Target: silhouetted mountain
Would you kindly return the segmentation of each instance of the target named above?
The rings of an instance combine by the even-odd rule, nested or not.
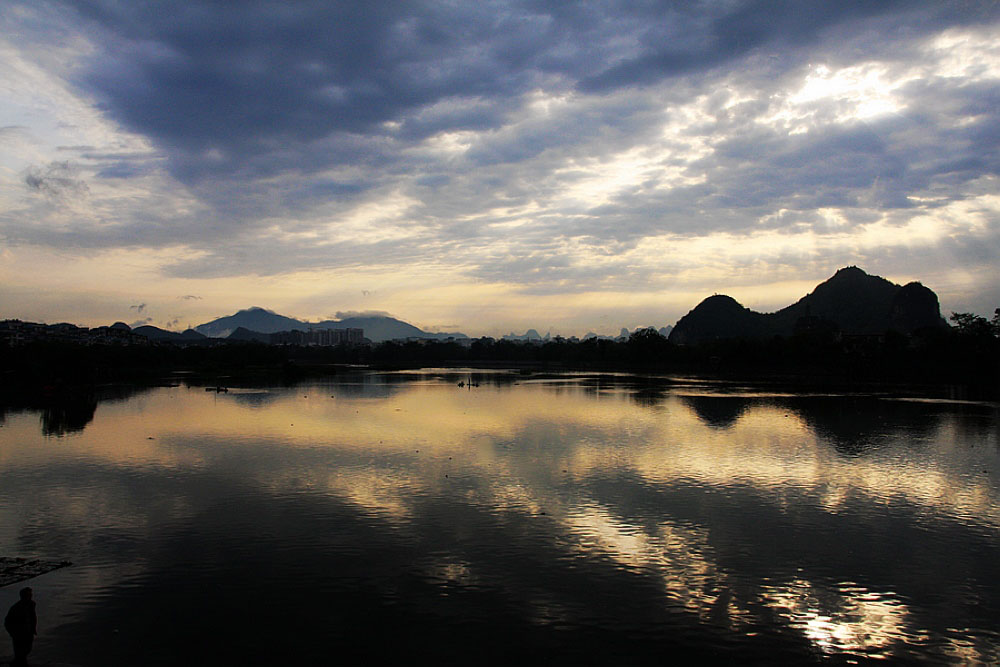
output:
[[[260,307],[251,307],[251,308],[239,311],[233,315],[216,319],[210,322],[195,327],[196,331],[210,337],[225,338],[240,327],[253,331],[263,333],[271,333],[296,329],[303,329],[304,323],[298,320],[286,317]]]
[[[905,332],[915,331],[924,328],[936,328],[948,326],[946,321],[941,317],[939,301],[936,294],[931,290],[918,282],[911,282],[899,289],[893,299],[890,310],[890,328],[898,331]]]
[[[757,338],[766,333],[765,315],[749,310],[730,297],[723,295],[714,295],[707,298],[677,322],[669,338],[672,343],[689,344],[707,340],[738,337]]]
[[[201,340],[207,337],[193,329],[188,329],[181,333],[169,331],[150,325],[143,325],[131,330],[133,333],[145,336],[152,341],[166,341],[175,342]]]
[[[364,316],[360,317],[351,317],[340,320],[327,320],[309,326],[316,328],[326,328],[335,329],[358,328],[363,329],[365,337],[374,342],[381,342],[387,340],[410,338],[439,338],[439,334],[431,334],[405,322],[386,316]]]
[[[872,276],[854,266],[841,269],[833,276],[797,302],[774,313],[764,314],[747,309],[729,296],[717,295],[707,298],[678,322],[670,336],[671,342],[685,344],[723,338],[762,338],[774,336],[787,336],[808,331],[829,333],[839,331],[850,334],[881,334],[891,329],[907,335],[923,328],[948,327],[941,315],[937,296],[933,291],[915,282],[902,287],[878,276]]]
[[[227,336],[227,340],[238,341],[251,341],[265,343],[270,343],[270,334],[250,330],[244,327],[239,327]]]
[[[843,332],[861,334],[880,334],[888,330],[892,302],[900,286],[878,276],[870,275],[854,266],[840,269],[831,278],[817,286],[813,291],[794,304],[771,314],[767,333],[773,335],[791,335],[800,317],[815,317],[835,323]]]
[[[552,340],[552,333],[550,332],[545,334],[544,336],[539,333],[537,329],[529,329],[523,333],[525,334],[517,334],[512,331],[508,334],[504,334],[501,338],[503,340],[529,341],[538,342]]]
[[[145,325],[134,328],[133,330],[134,333],[145,336],[149,339],[154,341],[165,340],[172,340],[177,338],[180,334],[173,332],[167,331],[151,325]]]
[[[364,330],[364,336],[375,343],[395,339],[418,338],[444,340],[448,338],[466,338],[465,334],[457,333],[430,333],[397,319],[386,316],[369,316],[351,317],[340,320],[329,320],[312,323],[283,316],[262,308],[254,307],[200,325],[195,329],[200,333],[214,337],[231,337],[238,329],[243,328],[251,334],[268,334],[283,331],[318,329],[322,328],[333,329],[359,328]]]

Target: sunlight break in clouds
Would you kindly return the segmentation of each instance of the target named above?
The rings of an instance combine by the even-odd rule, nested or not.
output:
[[[385,310],[423,327],[448,322],[475,336],[532,327],[569,335],[672,323],[708,294],[729,293],[754,308],[779,309],[849,263],[899,283],[919,279],[940,294],[943,309],[990,313],[1000,299],[1000,205],[997,200],[1000,58],[996,2],[832,4],[740,2],[672,10],[626,4],[541,6],[516,0],[477,5],[424,2],[389,4],[376,13],[351,4],[261,3],[238,10],[197,1],[177,5],[46,1],[5,3],[0,9],[0,247],[0,316],[95,325],[129,317],[128,305],[145,302],[154,324],[199,323],[255,304],[302,319],[340,310]]]

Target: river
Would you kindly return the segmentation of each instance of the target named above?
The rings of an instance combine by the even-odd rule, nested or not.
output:
[[[480,371],[429,370],[397,373],[357,372],[310,384],[211,391],[183,384],[121,391],[77,405],[4,412],[0,432],[0,555],[72,561],[73,565],[33,578],[40,627],[32,658],[77,665],[438,664],[662,664],[669,661],[780,664],[880,661],[995,664],[1000,660],[1000,415],[997,404],[937,400],[894,394],[815,394],[680,378],[655,381],[628,375],[538,375]],[[0,607],[10,607],[22,583],[0,588]]]

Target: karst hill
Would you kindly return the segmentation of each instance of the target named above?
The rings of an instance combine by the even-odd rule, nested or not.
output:
[[[946,328],[947,324],[941,316],[937,294],[917,281],[901,286],[880,277],[868,274],[859,268],[852,266],[841,269],[797,302],[773,313],[759,313],[744,307],[729,296],[715,295],[707,298],[677,322],[669,341],[679,344],[694,344],[711,340],[738,338],[756,339],[810,332],[874,335],[894,331],[904,334],[912,334],[923,329]]]

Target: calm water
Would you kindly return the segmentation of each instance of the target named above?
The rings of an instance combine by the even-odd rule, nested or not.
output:
[[[419,663],[662,664],[676,660],[792,664],[820,660],[841,664],[887,658],[913,662],[996,663],[1000,658],[1000,451],[998,406],[869,396],[787,395],[685,382],[655,388],[625,376],[538,378],[476,373],[477,388],[458,388],[468,373],[358,374],[319,384],[213,393],[183,386],[140,390],[65,410],[6,412],[0,430],[0,555],[73,560],[74,566],[32,579],[41,618],[35,658],[84,665]],[[3,611],[17,598],[15,585],[0,589]]]

